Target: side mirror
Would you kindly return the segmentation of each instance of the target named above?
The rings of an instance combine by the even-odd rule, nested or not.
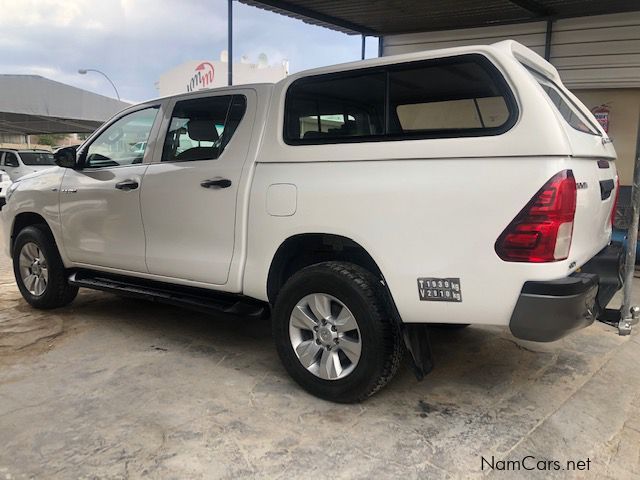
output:
[[[59,166],[65,168],[76,168],[77,164],[76,153],[76,146],[72,146],[59,149],[53,154],[55,163]]]

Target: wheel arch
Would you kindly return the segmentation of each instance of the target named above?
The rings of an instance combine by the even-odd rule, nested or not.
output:
[[[286,281],[295,273],[303,268],[313,264],[328,261],[342,261],[356,264],[370,271],[384,281],[384,276],[378,264],[365,248],[357,242],[347,237],[335,234],[319,233],[303,233],[290,236],[280,244],[273,257],[269,268],[267,280],[267,296],[271,304],[275,303],[278,293]]]
[[[433,369],[432,351],[427,326],[423,324],[403,324],[390,289],[386,282],[382,271],[375,260],[361,244],[347,237],[335,234],[317,233],[305,233],[291,236],[281,243],[272,259],[267,278],[267,294],[270,305],[274,305],[280,290],[289,277],[301,269],[313,264],[328,261],[342,261],[356,264],[370,271],[383,282],[393,319],[398,330],[411,357],[411,367],[416,376],[420,380]]]
[[[24,228],[35,225],[41,225],[45,226],[54,239],[55,242],[55,237],[50,227],[44,217],[37,213],[31,212],[21,212],[14,219],[12,229],[11,227],[10,242],[10,252],[13,252],[13,248],[15,240],[18,235]]]

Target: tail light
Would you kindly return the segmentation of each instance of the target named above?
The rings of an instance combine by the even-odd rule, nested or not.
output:
[[[611,212],[611,225],[613,228],[614,224],[615,218],[619,196],[619,177],[616,177],[616,190]]]
[[[570,250],[577,196],[577,191],[575,179],[571,170],[564,170],[553,177],[539,190],[502,233],[496,242],[495,249],[499,257],[505,261],[539,263],[559,261],[567,258]]]

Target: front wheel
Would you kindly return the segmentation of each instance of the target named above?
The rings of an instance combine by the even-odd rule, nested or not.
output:
[[[24,299],[31,305],[40,309],[50,309],[64,306],[70,303],[77,296],[78,288],[70,285],[67,281],[64,267],[51,233],[45,226],[35,225],[27,227],[20,231],[16,238],[12,252],[14,275],[19,289]]]
[[[387,294],[379,280],[370,272],[356,265],[336,262],[325,262],[308,267],[298,272],[289,279],[278,296],[273,315],[273,333],[279,355],[285,367],[294,380],[309,392],[324,399],[346,403],[362,401],[383,387],[395,374],[400,363],[402,351],[400,338],[388,306]]]

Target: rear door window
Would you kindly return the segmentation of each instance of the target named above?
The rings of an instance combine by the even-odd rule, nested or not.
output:
[[[184,161],[215,160],[220,156],[233,135],[245,113],[246,107],[246,98],[242,95],[226,95],[178,101],[174,108],[169,128],[165,140],[162,157],[163,162]]]

